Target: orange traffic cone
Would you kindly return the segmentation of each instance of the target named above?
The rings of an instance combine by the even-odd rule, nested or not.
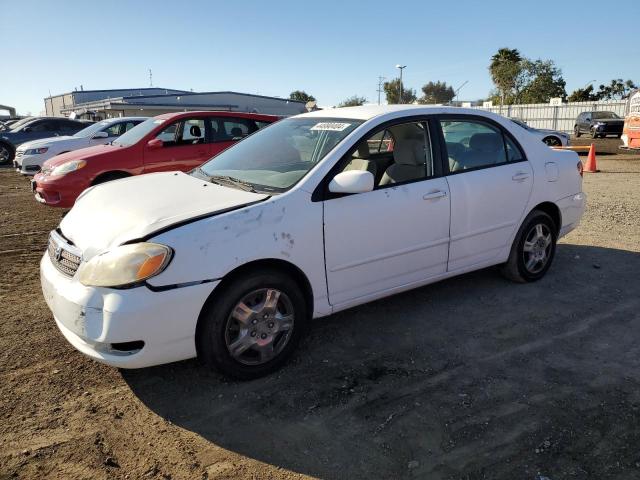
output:
[[[600,171],[597,168],[596,162],[595,145],[592,143],[590,147],[585,167],[584,167],[583,171],[589,173],[595,173]]]

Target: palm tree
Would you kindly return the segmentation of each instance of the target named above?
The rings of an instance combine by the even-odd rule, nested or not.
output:
[[[492,56],[489,70],[493,81],[500,92],[501,102],[501,107],[504,103],[507,92],[511,91],[515,87],[516,79],[520,69],[519,67],[522,57],[518,49],[500,48],[496,54]]]

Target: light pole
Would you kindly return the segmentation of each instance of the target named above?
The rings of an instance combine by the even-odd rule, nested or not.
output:
[[[400,70],[399,83],[399,90],[400,94],[398,103],[402,104],[403,102],[403,82],[402,84],[403,69],[406,68],[406,65],[402,66],[404,65],[397,64],[396,67]]]

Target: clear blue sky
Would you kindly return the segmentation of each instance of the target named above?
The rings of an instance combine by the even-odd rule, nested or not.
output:
[[[418,89],[429,80],[443,80],[455,87],[469,80],[459,95],[462,100],[484,98],[492,87],[487,68],[491,55],[501,47],[518,48],[525,57],[553,59],[562,70],[569,92],[595,79],[596,86],[613,78],[631,79],[640,83],[640,40],[638,33],[640,2],[556,1],[384,1],[238,1],[64,1],[0,0],[1,49],[0,66],[0,104],[15,105],[21,113],[40,113],[45,95],[70,91],[82,84],[86,90],[148,86],[148,68],[152,68],[154,86],[202,91],[230,90],[286,97],[292,90],[302,89],[314,95],[322,106],[330,106],[355,93],[376,102],[377,76],[396,77],[395,64],[406,64],[405,85]]]

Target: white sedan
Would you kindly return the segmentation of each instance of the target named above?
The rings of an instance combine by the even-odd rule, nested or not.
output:
[[[93,124],[71,136],[58,136],[27,142],[18,147],[13,162],[17,171],[25,175],[33,175],[37,173],[45,161],[57,155],[87,147],[109,143],[130,129],[148,119],[148,117],[121,117],[104,120]]]
[[[539,138],[544,143],[551,147],[569,146],[570,142],[570,135],[564,132],[548,129],[540,129],[529,126],[525,121],[515,118],[510,119],[515,123]]]
[[[580,158],[573,152],[552,150],[508,119],[488,112],[447,107],[397,106],[346,107],[319,111],[284,119],[240,141],[191,173],[167,172],[132,177],[88,188],[50,236],[49,247],[41,262],[42,290],[60,331],[74,347],[94,359],[118,367],[137,368],[195,357],[231,376],[249,379],[275,370],[292,353],[313,317],[321,317],[380,298],[499,263],[506,277],[522,283],[541,279],[552,265],[557,240],[579,224],[585,205]]]

